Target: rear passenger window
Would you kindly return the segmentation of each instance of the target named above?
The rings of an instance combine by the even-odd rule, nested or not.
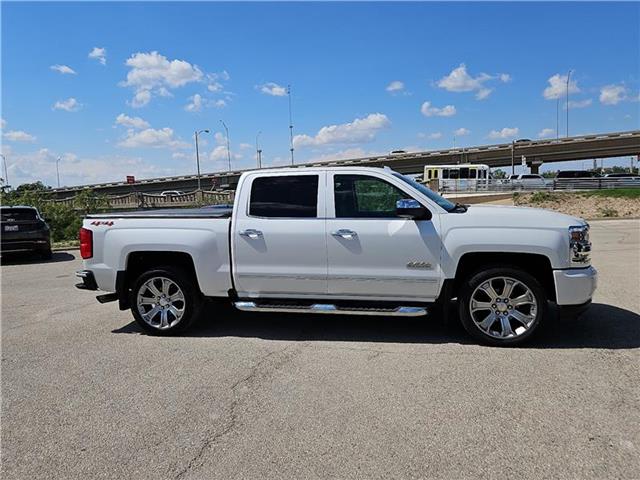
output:
[[[317,217],[318,185],[318,175],[297,175],[295,176],[269,177],[256,178],[252,184],[249,211],[249,215],[253,216],[279,218],[285,217],[306,218]]]

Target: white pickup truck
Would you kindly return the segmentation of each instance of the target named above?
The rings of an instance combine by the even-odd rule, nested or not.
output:
[[[213,299],[226,300],[242,311],[399,316],[421,316],[432,310],[445,314],[456,299],[460,320],[472,337],[491,345],[516,345],[530,338],[545,319],[549,300],[576,313],[588,306],[596,287],[597,272],[590,264],[589,226],[584,220],[539,209],[492,206],[466,206],[454,204],[411,179],[386,168],[318,168],[265,169],[244,173],[239,180],[234,205],[183,210],[160,210],[88,215],[79,234],[85,269],[76,274],[83,279],[78,288],[110,292],[97,297],[101,303],[118,300],[120,309],[130,309],[142,329],[155,334],[172,334],[190,327],[206,304],[215,317]]]

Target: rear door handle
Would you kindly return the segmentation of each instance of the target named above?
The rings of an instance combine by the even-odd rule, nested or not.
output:
[[[263,234],[261,231],[253,229],[247,229],[242,231],[238,233],[242,236],[243,236],[247,237],[251,239],[257,239],[263,236]]]
[[[355,231],[347,229],[340,229],[331,233],[332,236],[339,237],[346,239],[353,239],[357,237],[357,233]]]

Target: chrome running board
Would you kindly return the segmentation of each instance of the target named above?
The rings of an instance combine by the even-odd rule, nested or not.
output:
[[[383,316],[389,316],[412,317],[423,316],[427,314],[427,309],[422,307],[399,306],[394,308],[386,308],[352,307],[340,307],[332,304],[292,305],[265,304],[261,305],[250,301],[238,301],[233,304],[238,310],[252,312],[271,312],[294,313],[308,313],[331,314],[354,315]]]

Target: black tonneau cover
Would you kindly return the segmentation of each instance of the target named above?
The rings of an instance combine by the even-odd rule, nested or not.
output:
[[[185,208],[163,209],[148,209],[132,211],[90,214],[85,217],[89,219],[118,218],[227,218],[231,217],[232,209],[232,205],[216,205],[214,206],[207,206],[199,208]]]

